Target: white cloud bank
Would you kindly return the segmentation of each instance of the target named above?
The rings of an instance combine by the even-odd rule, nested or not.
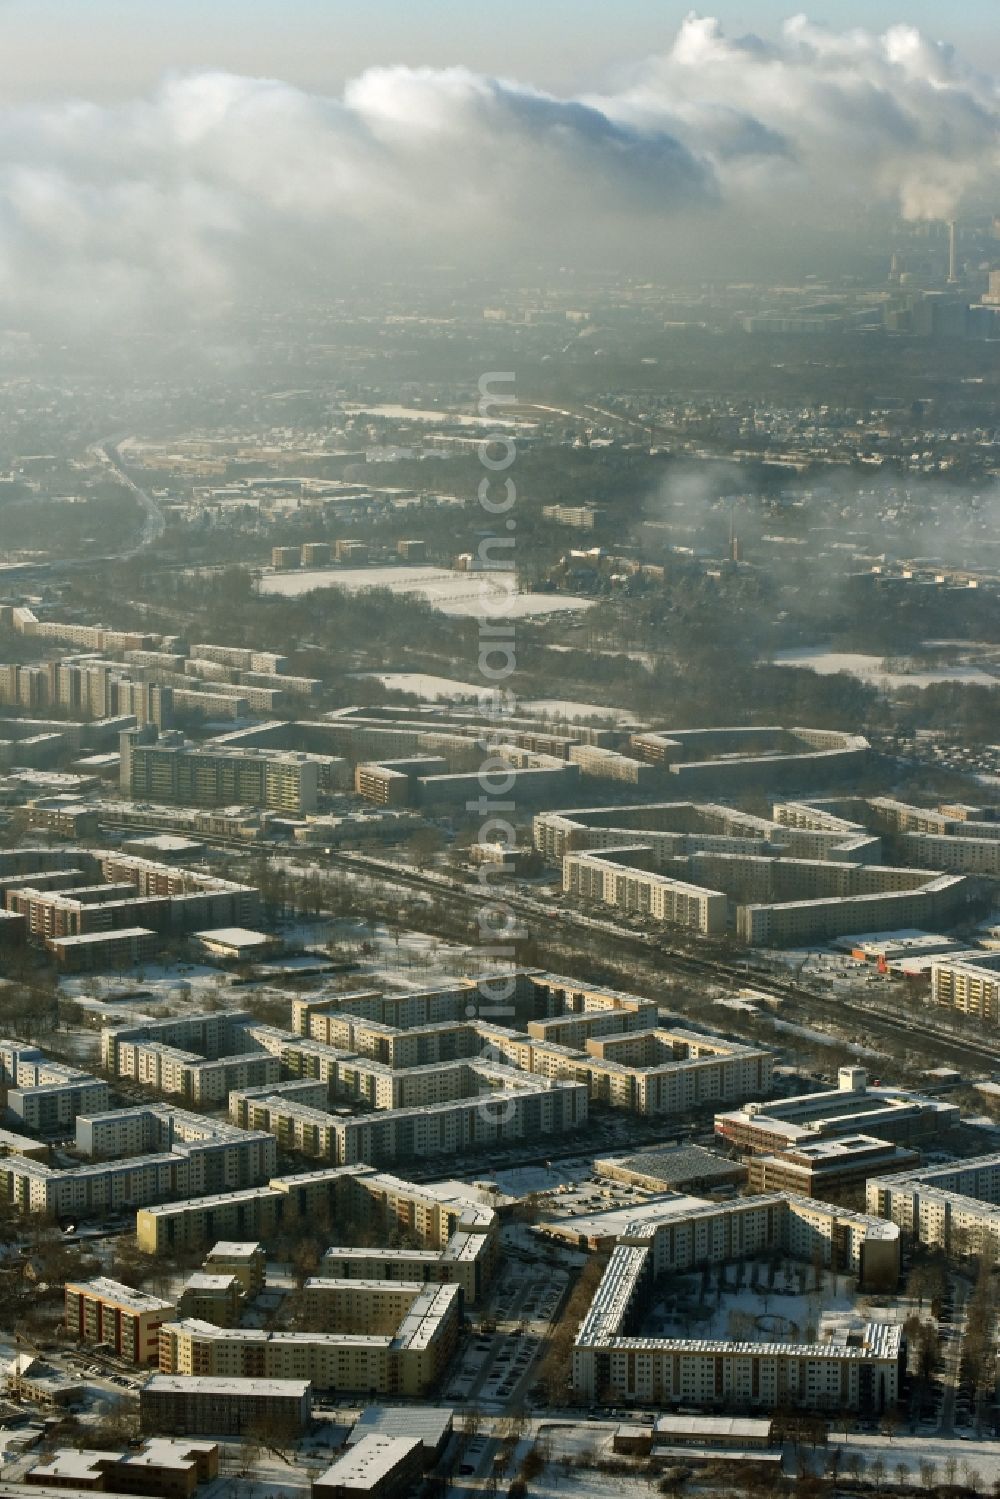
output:
[[[907,217],[946,217],[997,184],[998,84],[906,25],[881,34],[826,31],[797,16],[784,25],[779,41],[727,38],[714,20],[690,16],[666,53],[644,60],[602,95],[561,99],[526,85],[458,69],[378,68],[362,74],[338,98],[309,93],[278,81],[209,73],[169,78],[150,99],[106,107],[79,101],[0,110],[0,303],[61,317],[105,308],[118,315],[219,302],[242,292],[315,285],[330,269],[438,258],[463,266],[507,246],[526,256],[601,257],[660,242],[666,230],[689,238],[817,217],[830,222],[858,202],[893,204]]]

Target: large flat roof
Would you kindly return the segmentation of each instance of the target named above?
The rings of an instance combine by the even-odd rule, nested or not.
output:
[[[154,1374],[149,1379],[141,1393],[174,1393],[204,1395],[262,1396],[303,1398],[311,1389],[311,1381],[295,1379],[263,1379],[257,1378]]]
[[[362,1410],[348,1439],[348,1446],[354,1446],[365,1437],[372,1434],[421,1440],[425,1447],[437,1447],[452,1428],[454,1411],[450,1409],[433,1406],[391,1406],[375,1405]]]
[[[320,1485],[339,1486],[361,1493],[368,1489],[375,1492],[416,1447],[422,1447],[421,1438],[414,1436],[392,1436],[379,1433],[367,1433],[315,1481]]]

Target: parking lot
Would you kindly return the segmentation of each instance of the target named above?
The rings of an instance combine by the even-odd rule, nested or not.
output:
[[[533,1380],[535,1364],[551,1324],[561,1304],[569,1278],[565,1269],[548,1263],[536,1264],[512,1258],[506,1261],[482,1313],[481,1331],[471,1338],[445,1392],[446,1398],[460,1404],[478,1404],[489,1410],[521,1404]]]

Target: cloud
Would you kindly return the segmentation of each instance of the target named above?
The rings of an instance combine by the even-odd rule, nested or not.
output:
[[[694,243],[700,237],[814,216],[834,221],[847,205],[885,203],[914,218],[949,216],[970,196],[997,185],[997,79],[981,75],[910,27],[834,33],[795,16],[774,42],[751,36],[729,39],[715,20],[691,15],[665,53],[639,62],[603,94],[563,99],[524,84],[460,69],[375,68],[352,81],[337,98],[304,91],[279,81],[211,72],[167,78],[154,97],[106,107],[80,101],[0,110],[0,302],[8,314],[44,311],[54,319],[128,317],[223,306],[246,295],[312,291],[344,271],[436,259],[472,270],[501,256],[596,258],[661,252],[665,232]]]
[[[770,184],[780,204],[787,193],[816,201],[820,212],[836,212],[839,204],[874,202],[895,205],[906,218],[942,218],[955,213],[968,193],[997,184],[999,115],[998,82],[965,66],[949,47],[930,42],[911,26],[898,25],[879,35],[859,29],[839,32],[816,26],[800,15],[785,22],[779,41],[772,44],[753,36],[730,40],[712,18],[688,16],[669,51],[640,65],[605,104],[610,114],[652,128],[668,118],[682,143],[693,143],[715,165],[726,200],[739,203],[748,191],[757,195]]]

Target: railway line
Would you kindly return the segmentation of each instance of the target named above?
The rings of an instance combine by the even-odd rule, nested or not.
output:
[[[502,900],[528,923],[549,922],[572,930],[574,940],[603,934],[622,946],[631,947],[647,959],[653,955],[666,971],[736,987],[751,985],[757,990],[801,1007],[811,1020],[831,1024],[831,1000],[798,981],[747,969],[746,961],[729,962],[658,944],[655,935],[637,932],[569,910],[547,908],[513,890],[503,890]],[[1000,1069],[1000,1037],[994,1046],[953,1032],[909,1013],[881,1012],[871,1006],[839,995],[835,999],[837,1028],[846,1030],[845,1020],[855,1024],[854,1035],[884,1036],[898,1046],[902,1029],[911,1048],[917,1050],[920,1042],[925,1043],[933,1063],[954,1062],[991,1070]],[[451,901],[474,909],[483,905],[484,892],[361,854],[334,854],[329,857],[348,868],[413,888],[444,902]]]
[[[655,934],[638,932],[580,912],[548,906],[513,889],[503,889],[500,899],[537,932],[545,923],[586,949],[602,937],[648,961],[653,958],[662,971],[731,987],[749,987],[799,1007],[807,1021],[834,1029],[845,1039],[866,1035],[887,1040],[898,1048],[903,1031],[909,1049],[925,1053],[931,1065],[949,1064],[1000,1073],[1000,1036],[995,1044],[962,1035],[911,1013],[881,1009],[837,994],[835,1001],[793,978],[784,978],[748,967],[746,959],[731,962],[662,944]],[[464,916],[481,908],[491,892],[466,886],[447,876],[427,873],[366,854],[323,849],[323,858],[346,872],[409,888]],[[199,832],[201,842],[245,856],[260,851],[272,858],[278,850]],[[158,831],[156,823],[129,822],[128,829]]]

